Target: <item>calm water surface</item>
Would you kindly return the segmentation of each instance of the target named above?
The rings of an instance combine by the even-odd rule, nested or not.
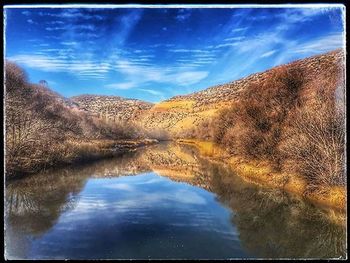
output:
[[[121,157],[101,161],[86,165],[57,170],[31,176],[27,178],[11,182],[6,187],[6,203],[5,232],[6,252],[7,258],[50,259],[58,259],[187,258],[216,259],[239,258],[324,258],[345,257],[346,247],[344,215],[331,211],[322,209],[277,190],[263,189],[245,182],[223,165],[211,164],[199,157],[194,149],[176,144],[162,144],[137,150]]]

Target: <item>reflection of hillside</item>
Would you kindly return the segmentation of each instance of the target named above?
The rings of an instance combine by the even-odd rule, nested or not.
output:
[[[143,166],[138,162],[133,162],[133,152],[116,159],[107,159],[87,165],[55,170],[31,176],[21,180],[14,181],[7,185],[6,190],[6,209],[7,219],[11,225],[16,225],[15,229],[25,229],[34,235],[47,231],[56,221],[60,214],[69,209],[73,209],[77,200],[77,196],[84,186],[87,179],[91,177],[107,177],[125,175],[132,175],[149,170],[148,166]]]
[[[300,200],[285,194],[280,191],[266,189],[247,183],[224,166],[211,163],[199,156],[194,148],[184,145],[170,143],[150,146],[124,155],[120,157],[103,160],[87,165],[63,169],[32,176],[18,181],[11,182],[6,188],[6,219],[11,227],[6,230],[11,232],[11,239],[21,235],[12,232],[25,233],[35,236],[46,232],[54,225],[63,212],[74,208],[77,203],[80,193],[88,178],[99,178],[138,174],[150,171],[154,171],[175,181],[185,182],[200,187],[216,194],[219,201],[233,211],[232,222],[237,227],[243,247],[251,254],[260,257],[335,257],[345,254],[345,228],[343,224],[337,224],[330,220],[331,212],[324,212]],[[340,218],[337,214],[332,218]],[[11,244],[11,240],[7,240],[7,244]]]
[[[158,147],[149,148],[149,150],[142,153],[142,159],[151,169],[159,174],[170,178],[174,180],[193,181],[197,174],[200,173],[200,166],[196,157],[196,156],[187,151],[184,147],[174,143],[169,144]]]
[[[312,206],[300,200],[290,196],[278,190],[262,189],[245,183],[228,171],[221,168],[216,174],[217,175],[213,181],[213,189],[219,197],[219,200],[231,208],[235,213],[231,221],[236,225],[239,231],[241,241],[245,249],[259,257],[310,258],[310,257],[325,258],[345,256],[345,224],[344,215],[340,214],[336,214],[332,211],[323,211]],[[331,219],[339,221],[333,223]]]

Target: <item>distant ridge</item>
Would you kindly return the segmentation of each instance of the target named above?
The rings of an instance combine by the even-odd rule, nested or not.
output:
[[[141,114],[145,111],[150,109],[154,105],[151,103],[135,99],[128,99],[117,96],[97,95],[84,94],[84,95],[75,96],[70,98],[71,101],[77,105],[80,109],[85,111],[95,116],[113,121],[123,121],[125,122],[130,120],[136,118],[136,116]]]

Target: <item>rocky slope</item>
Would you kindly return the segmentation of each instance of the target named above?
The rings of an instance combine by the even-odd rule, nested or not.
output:
[[[202,91],[187,95],[181,96],[176,96],[168,100],[159,103],[155,105],[139,117],[138,120],[148,129],[163,128],[173,136],[180,136],[187,129],[197,125],[207,119],[214,116],[221,109],[228,106],[233,102],[239,100],[241,92],[249,85],[255,84],[259,85],[271,77],[273,70],[280,67],[295,68],[301,69],[305,73],[305,83],[311,82],[316,80],[322,76],[326,76],[333,73],[335,67],[339,66],[343,68],[344,62],[344,53],[340,50],[336,50],[328,53],[295,61],[286,65],[282,65],[268,70],[264,72],[253,74],[246,77],[226,84],[214,86],[206,89]],[[312,97],[312,91],[308,94]]]
[[[94,116],[113,121],[120,121],[124,122],[135,119],[153,106],[154,104],[134,99],[126,99],[116,96],[89,95],[81,95],[79,96],[71,97],[70,101],[76,105],[82,110]]]

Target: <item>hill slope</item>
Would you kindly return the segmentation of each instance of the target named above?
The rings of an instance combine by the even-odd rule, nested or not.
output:
[[[74,96],[69,99],[78,106],[82,110],[93,116],[99,117],[113,121],[122,121],[124,122],[135,119],[139,115],[144,113],[142,112],[149,110],[154,104],[134,99],[126,99],[121,97],[115,96],[89,95],[82,95],[78,96]]]
[[[162,128],[169,132],[171,136],[182,137],[186,130],[197,127],[206,120],[215,116],[219,111],[240,99],[240,94],[250,85],[262,85],[271,78],[275,70],[284,67],[288,69],[296,68],[303,72],[305,76],[304,82],[305,89],[307,89],[308,84],[322,77],[327,78],[332,72],[339,71],[338,66],[343,67],[344,56],[343,52],[337,50],[328,53],[296,61],[270,69],[264,72],[253,74],[246,77],[226,84],[214,86],[206,89],[202,91],[187,95],[181,96],[176,96],[170,99],[154,105],[153,107],[139,115],[137,119],[146,129]],[[312,97],[312,91],[307,95]]]
[[[14,63],[6,60],[5,83],[6,92],[5,96],[6,132],[5,138],[6,148],[6,176],[12,176],[16,174],[34,172],[43,168],[62,163],[68,163],[82,159],[96,158],[108,155],[112,147],[114,152],[122,147],[129,147],[128,143],[123,142],[124,139],[136,139],[138,132],[131,125],[125,124],[120,121],[113,123],[97,118],[82,108],[77,103],[58,94],[45,85],[29,83],[24,71]],[[120,99],[124,108],[138,109],[142,106],[129,107],[135,103]]]

